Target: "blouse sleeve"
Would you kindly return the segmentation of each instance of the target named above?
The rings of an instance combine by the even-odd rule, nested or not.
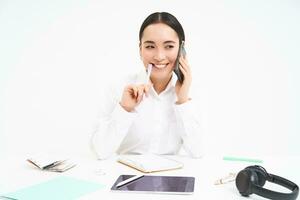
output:
[[[183,142],[183,147],[185,150],[191,157],[196,158],[203,156],[203,140],[201,128],[200,123],[200,115],[196,113],[199,110],[196,110],[192,100],[190,100],[185,103],[178,105],[176,104],[174,105],[175,109],[175,115],[177,119],[178,124],[180,128],[179,134],[181,135]]]
[[[101,106],[98,119],[97,119],[95,128],[92,135],[91,142],[91,146],[92,150],[97,154],[98,159],[105,159],[109,157],[115,153],[118,149],[122,141],[126,135],[131,125],[136,114],[132,112],[128,112],[120,106],[119,102],[120,100],[120,90],[118,93],[114,88],[109,88],[103,97],[105,101]]]

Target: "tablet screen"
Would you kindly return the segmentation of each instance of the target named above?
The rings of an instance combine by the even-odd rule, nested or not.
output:
[[[134,176],[135,175],[120,175],[114,184],[111,189],[113,191],[117,191],[148,192],[169,193],[188,194],[192,194],[194,191],[194,185],[195,179],[194,177],[172,176],[156,176],[146,175],[141,178],[138,179],[123,186],[119,187],[116,186],[118,183]]]

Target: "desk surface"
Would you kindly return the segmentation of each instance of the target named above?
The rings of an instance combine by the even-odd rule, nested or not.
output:
[[[71,158],[77,163],[76,167],[63,173],[57,173],[38,170],[25,162],[26,158],[21,156],[11,156],[8,158],[1,159],[0,174],[0,194],[16,190],[28,186],[48,180],[61,175],[79,178],[86,180],[90,180],[105,185],[102,189],[84,196],[80,199],[88,200],[97,199],[154,199],[168,199],[172,198],[172,200],[181,199],[226,199],[230,200],[235,199],[246,199],[239,195],[234,182],[223,185],[214,185],[215,180],[225,176],[230,172],[237,172],[254,163],[231,161],[223,161],[221,157],[204,157],[200,159],[193,159],[182,156],[172,156],[173,159],[176,159],[184,163],[184,168],[177,170],[155,173],[154,175],[194,176],[196,178],[194,195],[168,195],[158,194],[120,193],[112,192],[109,190],[119,175],[124,174],[140,174],[138,171],[116,162],[117,156],[107,160],[97,160],[93,158]],[[286,157],[273,156],[261,158],[265,162],[262,164],[270,173],[282,176],[295,182],[299,185],[300,181],[300,175],[297,171],[300,167],[300,156]],[[271,183],[267,183],[266,186],[269,189],[275,189],[282,192],[290,192],[286,189]],[[252,195],[250,199],[265,199],[256,195]]]

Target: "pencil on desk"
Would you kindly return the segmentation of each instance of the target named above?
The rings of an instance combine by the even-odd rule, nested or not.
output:
[[[235,161],[248,162],[259,163],[263,163],[263,160],[250,158],[240,157],[225,156],[224,155],[223,160],[230,161]]]

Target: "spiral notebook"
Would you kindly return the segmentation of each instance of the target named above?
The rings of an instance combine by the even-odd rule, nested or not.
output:
[[[123,155],[119,157],[118,162],[119,162],[135,169],[140,171],[144,173],[148,173],[172,170],[183,168],[184,165],[181,162],[162,156],[150,154],[144,154],[142,155]]]

